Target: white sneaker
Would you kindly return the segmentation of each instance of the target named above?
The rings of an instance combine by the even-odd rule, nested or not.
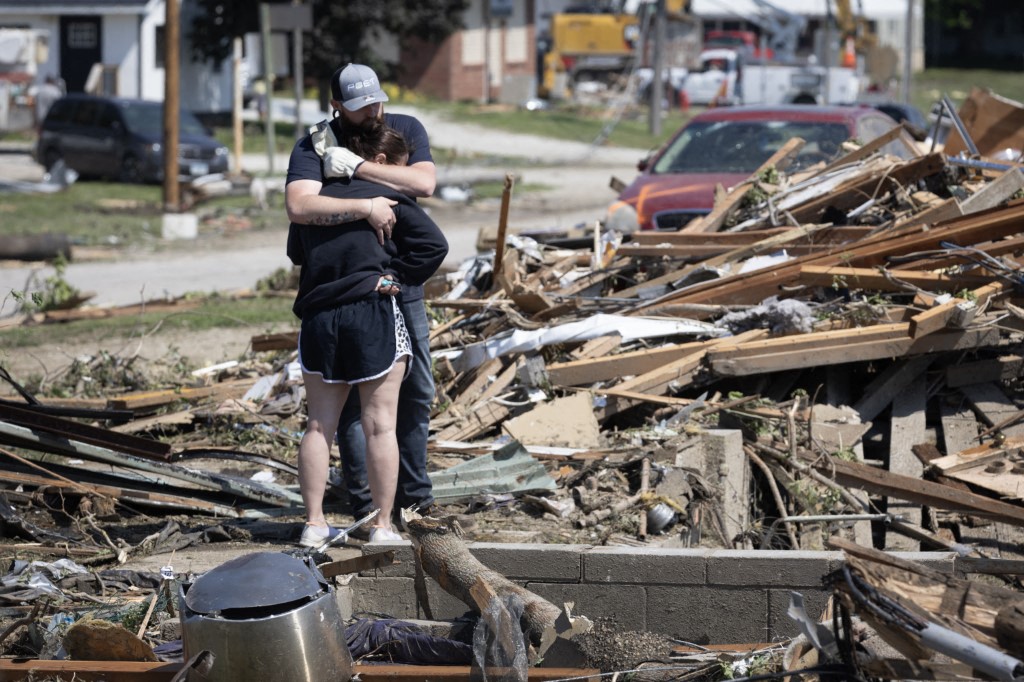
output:
[[[403,542],[406,540],[400,534],[390,529],[381,527],[376,527],[371,530],[368,542],[369,544],[378,543],[392,543]]]
[[[300,546],[312,548],[318,547],[329,540],[333,540],[343,533],[341,530],[330,526],[318,526],[306,524],[303,530],[300,541]]]

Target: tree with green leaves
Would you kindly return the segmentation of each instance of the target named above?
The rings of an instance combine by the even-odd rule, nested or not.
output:
[[[470,0],[347,0],[340,2],[333,0],[307,0],[312,2],[314,31],[304,39],[304,72],[308,78],[316,78],[321,94],[321,103],[326,105],[330,77],[337,68],[351,62],[365,63],[375,68],[382,79],[394,78],[401,73],[402,64],[383,60],[370,50],[373,44],[384,36],[391,35],[401,44],[408,40],[417,39],[430,43],[438,43],[463,26],[461,18]],[[259,31],[259,3],[248,0],[196,0],[196,12],[189,28],[194,58],[211,59],[219,63],[231,56],[233,38]]]

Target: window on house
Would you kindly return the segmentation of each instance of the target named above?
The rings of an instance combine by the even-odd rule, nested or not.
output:
[[[154,38],[155,46],[155,66],[158,68],[165,68],[166,35],[165,28],[163,25],[155,27],[155,34]]]
[[[69,48],[90,49],[95,49],[98,45],[98,25],[93,22],[69,22],[67,29],[67,45]]]

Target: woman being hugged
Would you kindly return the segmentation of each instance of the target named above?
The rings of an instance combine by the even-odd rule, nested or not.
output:
[[[449,248],[439,228],[414,201],[396,191],[368,181],[352,178],[335,178],[325,182],[320,195],[344,198],[366,198],[366,219],[341,226],[291,225],[287,251],[293,262],[301,266],[299,290],[292,310],[302,319],[298,352],[305,386],[308,415],[306,431],[299,446],[299,484],[308,515],[300,543],[313,548],[341,532],[328,525],[322,509],[328,475],[330,451],[342,409],[353,385],[358,389],[362,407],[361,421],[367,444],[367,468],[373,506],[380,510],[371,530],[370,542],[401,540],[391,525],[397,483],[399,455],[395,429],[400,386],[411,358],[411,343],[397,302],[403,285],[423,285],[442,263]],[[357,130],[338,143],[372,163],[404,164],[410,151],[402,136],[383,124]],[[397,203],[392,206],[396,220],[390,239],[380,243],[378,233],[367,219],[373,214],[373,202],[383,196]]]

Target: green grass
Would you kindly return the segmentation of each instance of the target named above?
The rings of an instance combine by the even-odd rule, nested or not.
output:
[[[267,333],[296,329],[298,321],[290,309],[294,299],[290,296],[262,296],[240,299],[203,294],[198,307],[178,312],[149,312],[136,315],[77,321],[72,324],[55,323],[42,325],[13,327],[0,330],[0,343],[6,351],[29,348],[46,343],[70,343],[95,342],[99,348],[111,343],[122,343],[127,339],[144,336],[156,330],[194,332],[217,328],[265,327]],[[0,353],[0,365],[4,358]]]
[[[1024,102],[1024,79],[1020,72],[981,70],[931,69],[912,76],[911,102],[927,114],[933,102],[940,100],[943,94],[948,95],[955,105],[959,105],[966,99],[973,87],[986,88],[998,95],[1019,102]]]
[[[162,188],[156,185],[137,185],[79,180],[63,191],[51,194],[7,193],[0,195],[0,236],[8,236],[47,233],[67,234],[73,244],[84,246],[119,246],[160,245],[163,207]],[[243,215],[252,222],[252,230],[281,226],[283,211],[278,207],[265,212],[258,209],[249,195],[218,197],[202,202],[194,208],[201,218],[200,230],[216,230],[218,218],[230,213]]]

